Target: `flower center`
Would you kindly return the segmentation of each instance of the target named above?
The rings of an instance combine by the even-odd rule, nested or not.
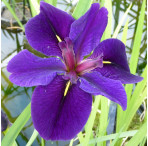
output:
[[[75,54],[73,48],[73,44],[69,37],[65,38],[64,41],[60,42],[59,41],[59,46],[62,52],[63,59],[65,64],[67,68],[67,71],[64,77],[62,77],[66,80],[70,80],[72,84],[73,83],[76,83],[78,78],[78,76],[82,75],[89,72],[94,69],[98,67],[102,68],[103,66],[103,54],[102,54],[96,58],[94,59],[86,59],[82,61],[78,64],[76,63]]]
[[[60,49],[61,49],[64,62],[67,68],[67,70],[68,72],[72,70],[74,70],[76,62],[75,64],[75,54],[74,54],[72,41],[71,41],[68,37],[64,39],[65,41],[60,42],[59,45]]]

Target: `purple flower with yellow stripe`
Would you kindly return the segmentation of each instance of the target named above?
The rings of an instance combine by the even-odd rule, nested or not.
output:
[[[91,110],[92,102],[92,95],[102,95],[114,102],[119,103],[124,111],[127,106],[127,100],[126,93],[122,84],[127,84],[136,83],[142,80],[142,78],[131,74],[129,68],[125,51],[125,45],[120,40],[114,39],[109,39],[99,42],[106,27],[108,19],[107,15],[108,15],[106,8],[102,7],[101,9],[98,3],[93,4],[85,14],[77,20],[65,12],[58,9],[44,2],[40,2],[40,14],[31,19],[26,25],[26,29],[25,31],[27,39],[31,46],[36,50],[50,57],[48,58],[42,58],[38,57],[26,50],[24,50],[17,54],[8,64],[7,69],[11,74],[10,79],[15,85],[26,87],[37,86],[33,93],[31,103],[31,112],[33,123],[35,128],[44,139],[57,140],[68,140],[74,138],[83,128],[88,119]],[[91,56],[89,54],[93,52]],[[89,57],[85,56],[89,55]]]

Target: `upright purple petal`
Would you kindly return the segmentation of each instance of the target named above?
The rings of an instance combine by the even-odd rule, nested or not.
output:
[[[129,68],[127,59],[125,50],[125,46],[120,40],[116,39],[107,39],[100,43],[94,51],[92,55],[91,54],[90,58],[95,58],[101,54],[102,52],[103,54],[103,60],[106,61],[110,61],[110,62],[115,64],[119,66],[129,72],[130,71]]]
[[[39,86],[35,89],[32,97],[31,108],[31,112],[33,123],[35,128],[44,139],[49,140],[69,140],[73,138],[81,131],[87,120],[91,111],[92,99],[91,95],[85,92],[79,88],[79,84],[72,85],[69,90],[66,96],[64,98],[64,93],[66,85],[66,80],[63,80],[62,76],[57,76],[49,85],[45,86]]]
[[[120,80],[123,84],[131,84],[139,82],[143,80],[143,78],[139,76],[134,75],[124,69],[117,65],[113,64],[105,64],[104,63],[103,68],[97,68],[94,70],[99,72],[105,77],[116,80]]]
[[[83,57],[89,54],[90,54],[91,51],[96,48],[99,43],[103,33],[106,27],[107,23],[108,17],[107,18],[108,13],[107,9],[103,7],[101,9],[98,3],[94,3],[96,4],[92,4],[91,8],[81,17],[79,19],[72,23],[69,38],[73,41],[74,45],[74,49],[76,56],[77,62],[78,62],[83,59]]]
[[[103,77],[100,73],[96,72],[92,72],[94,73],[88,73],[84,75],[81,77],[81,81],[80,88],[86,92],[96,95],[102,95],[106,97],[112,101],[117,103],[120,104],[123,110],[126,110],[127,104],[127,98],[126,93],[123,87],[121,82],[116,80],[109,79],[105,77]]]
[[[59,37],[63,40],[64,40],[64,38],[69,36],[70,28],[71,24],[74,22],[74,18],[72,16],[65,12],[44,2],[40,2],[40,11],[43,12],[46,18],[52,27],[53,29]]]
[[[39,15],[35,16],[35,17],[30,19],[26,25],[25,30],[26,37],[29,43],[33,48],[42,53],[48,56],[58,56],[62,58],[62,53],[58,45],[58,41],[56,37],[55,33],[52,28],[50,24],[49,19],[45,16],[43,12],[41,11]]]
[[[56,73],[61,73],[65,72],[66,68],[64,64],[62,63],[60,59],[56,58],[41,58],[34,55],[27,50],[24,50],[19,53],[8,63],[7,70],[11,73],[13,73],[10,76],[10,81],[15,84],[19,86],[25,86],[27,87],[41,85],[46,85],[50,83],[56,75]]]

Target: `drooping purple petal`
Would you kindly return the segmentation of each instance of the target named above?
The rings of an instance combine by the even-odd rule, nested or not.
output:
[[[72,85],[69,90],[66,96],[64,98],[64,93],[66,85],[66,80],[63,80],[62,76],[57,76],[51,83],[45,86],[39,86],[35,89],[32,97],[31,108],[31,112],[33,123],[35,128],[44,139],[49,140],[69,140],[75,137],[77,133],[81,131],[87,120],[91,111],[92,99],[91,95],[85,92],[79,88],[79,84]]]
[[[94,73],[89,73],[85,74],[81,77],[81,81],[80,88],[86,92],[96,95],[102,95],[106,97],[116,103],[120,104],[123,110],[126,110],[127,104],[127,98],[126,93],[123,87],[121,82],[116,80],[114,80],[104,77],[99,73],[97,72],[92,72]]]
[[[40,2],[40,11],[43,12],[46,17],[47,21],[49,22],[53,29],[59,37],[63,40],[64,40],[64,38],[69,36],[70,28],[71,24],[73,23],[75,19],[72,16],[65,12],[61,10],[56,8],[51,5],[44,2]]]
[[[105,77],[116,80],[120,80],[123,84],[131,84],[139,82],[143,80],[143,78],[139,76],[134,75],[124,69],[117,65],[113,64],[105,64],[104,63],[103,68],[97,68],[94,70],[99,72]]]
[[[127,59],[125,50],[125,46],[120,40],[116,39],[108,39],[103,41],[97,46],[97,47],[94,51],[92,55],[91,54],[90,58],[95,58],[102,53],[103,53],[103,60],[105,61],[109,61],[120,66],[122,68],[129,72],[130,71],[129,68]]]
[[[50,83],[56,75],[56,73],[61,73],[65,72],[66,68],[64,64],[62,63],[60,59],[56,58],[41,58],[34,55],[27,50],[23,50],[14,57],[8,64],[7,68],[8,72],[12,73],[10,76],[10,81],[15,84],[19,86],[25,86],[27,87],[41,85],[46,85]]]
[[[58,45],[58,41],[56,37],[55,33],[52,28],[48,19],[41,10],[40,14],[34,17],[29,20],[25,27],[25,31],[26,37],[29,43],[33,48],[42,53],[48,56],[58,56],[62,58],[62,54],[60,49]]]
[[[72,23],[69,36],[72,41],[73,41],[74,45],[74,49],[76,56],[77,62],[78,62],[83,59],[83,57],[89,54],[90,54],[91,51],[96,48],[99,43],[103,33],[106,27],[108,18],[107,16],[108,12],[106,8],[102,7],[101,9],[98,3],[95,4],[92,4],[91,9],[90,7],[89,11],[77,20],[76,21]]]

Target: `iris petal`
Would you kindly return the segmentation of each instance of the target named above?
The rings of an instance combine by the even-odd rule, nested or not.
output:
[[[97,68],[94,70],[99,72],[105,77],[116,80],[120,80],[123,84],[131,84],[139,82],[143,80],[143,78],[132,74],[119,66],[114,64],[105,64],[104,63],[103,68]]]
[[[81,77],[81,81],[80,88],[86,92],[96,95],[102,95],[106,97],[116,103],[120,104],[123,110],[126,110],[127,104],[127,98],[126,93],[123,87],[121,82],[116,80],[114,80],[104,77],[99,73],[98,72],[94,72],[92,73],[88,73],[84,75]]]
[[[91,95],[85,92],[79,88],[79,84],[74,85],[70,86],[69,90],[66,96],[64,98],[64,90],[66,86],[66,82],[61,76],[57,76],[51,83],[45,86],[39,86],[35,89],[32,97],[31,108],[31,112],[33,123],[35,128],[44,139],[49,140],[68,140],[74,138],[78,132],[80,132],[85,124],[88,118],[91,111],[92,99]]]
[[[93,54],[89,57],[91,58],[95,58],[101,54],[102,52],[103,54],[103,60],[106,61],[110,61],[110,62],[115,64],[119,66],[129,72],[130,72],[127,59],[125,50],[125,46],[120,40],[116,39],[109,39],[102,41],[97,47],[94,51]]]
[[[71,24],[73,23],[75,19],[70,15],[64,11],[61,10],[56,8],[57,7],[53,7],[53,6],[48,4],[44,2],[41,2],[40,5],[41,6],[40,11],[43,12],[46,17],[47,21],[49,21],[49,22],[53,29],[56,33],[61,39],[61,40],[65,40],[63,39],[69,36],[70,28]]]
[[[96,4],[92,4],[91,8],[81,17],[77,20],[72,23],[69,36],[72,41],[73,41],[74,45],[74,49],[76,56],[77,62],[80,62],[83,58],[85,56],[89,54],[90,54],[91,51],[96,48],[99,43],[103,33],[106,27],[108,19],[107,15],[108,13],[107,9],[103,7],[101,9],[98,3],[94,3]]]
[[[58,45],[58,41],[56,37],[55,33],[52,28],[49,22],[47,17],[46,17],[42,11],[41,10],[40,14],[34,17],[29,20],[25,27],[25,31],[26,37],[30,45],[36,50],[48,56],[58,56],[62,58],[62,54],[60,49]]]
[[[64,64],[62,63],[60,59],[56,58],[41,58],[34,55],[27,50],[24,50],[19,53],[8,63],[7,70],[11,73],[13,73],[10,76],[10,81],[15,84],[19,86],[23,86],[27,87],[41,85],[46,85],[50,83],[56,75],[56,73],[61,73],[65,72],[66,68]]]

